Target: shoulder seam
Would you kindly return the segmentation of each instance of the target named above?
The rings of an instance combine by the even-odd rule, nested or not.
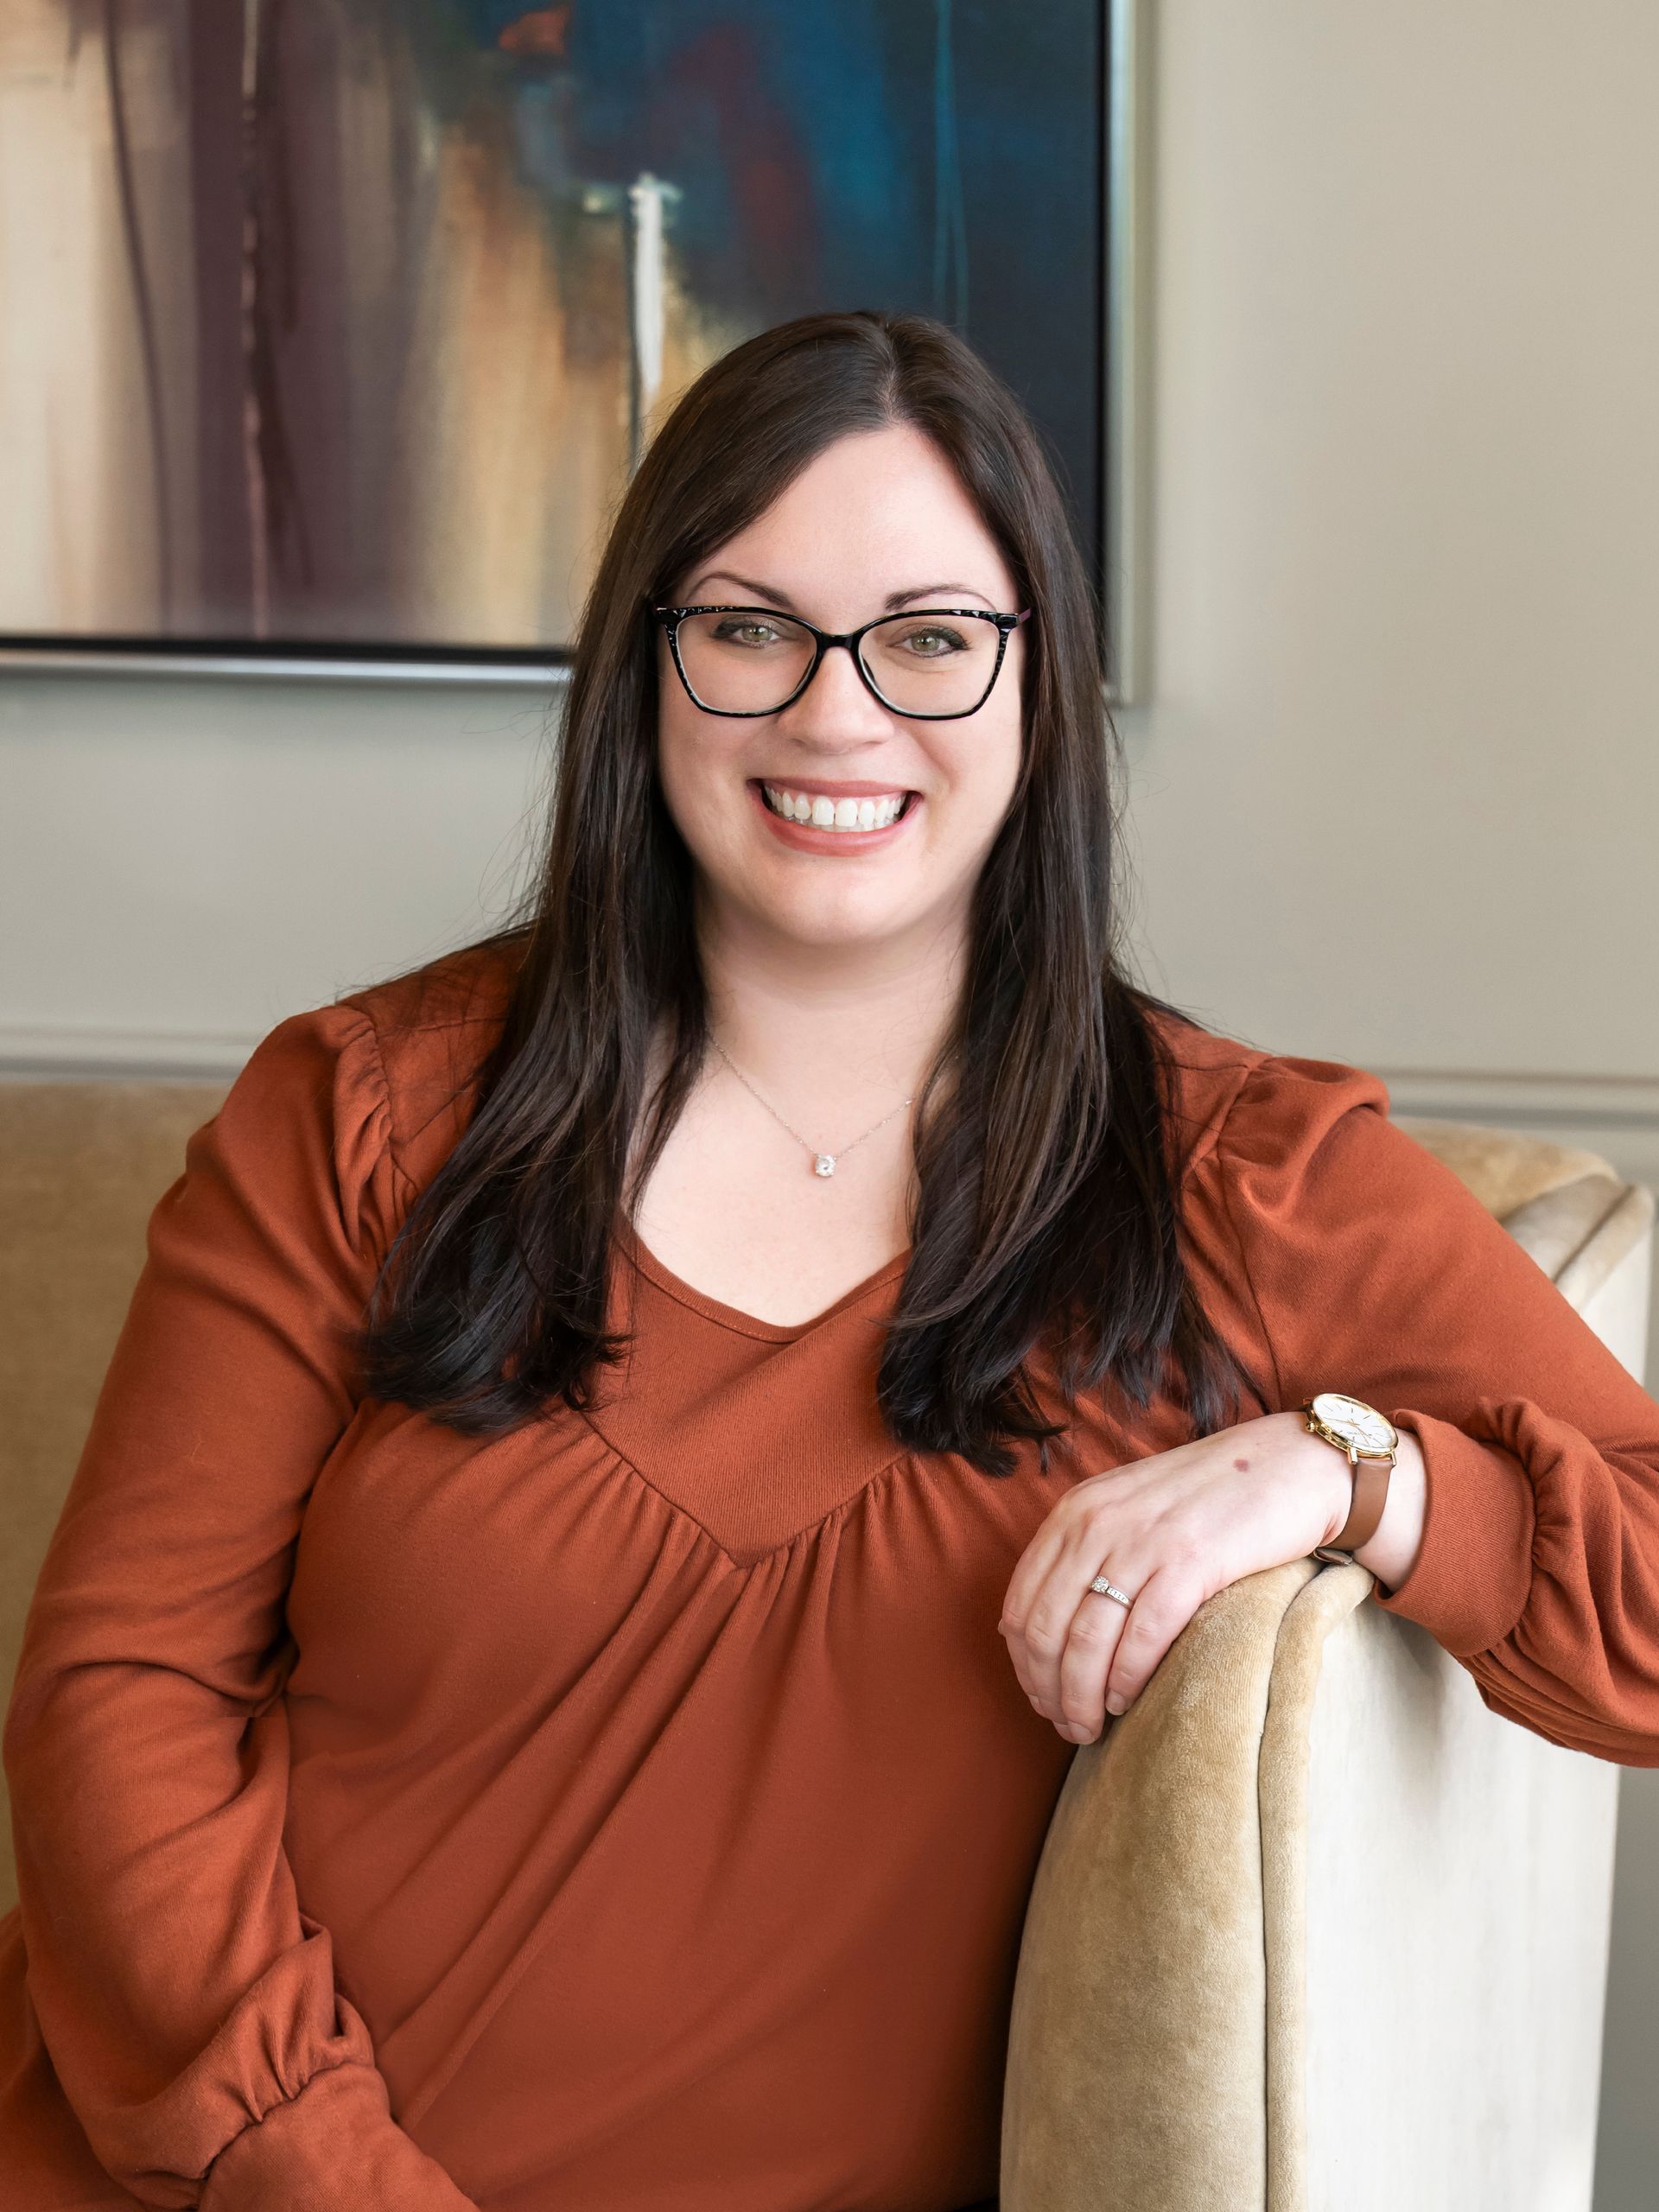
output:
[[[352,1004],[349,1010],[353,1013],[366,1039],[379,1098],[385,1112],[387,1159],[396,1182],[402,1185],[406,1200],[413,1197],[416,1187],[399,1155],[396,1116],[378,1029],[367,1007]],[[343,1000],[336,1003],[346,1005],[350,1002]]]
[[[1259,1055],[1256,1059],[1237,1063],[1237,1079],[1227,1098],[1224,1110],[1213,1119],[1210,1126],[1186,1159],[1182,1173],[1182,1183],[1185,1182],[1196,1168],[1217,1151],[1223,1130],[1230,1121],[1238,1097],[1255,1071],[1268,1055]]]
[[[463,1027],[499,1024],[512,995],[517,970],[508,976],[502,1001],[496,1004],[489,972],[503,957],[500,948],[488,943],[463,946],[405,973],[355,987],[340,994],[335,1003],[364,1012],[373,1021],[383,1046],[387,1038],[434,1034]],[[374,1013],[378,1002],[387,1014],[387,1024],[383,1030]],[[440,1002],[429,1009],[429,998]]]

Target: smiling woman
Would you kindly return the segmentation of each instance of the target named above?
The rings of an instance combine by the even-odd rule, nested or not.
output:
[[[29,2205],[345,2212],[947,2212],[993,2199],[1013,1974],[1033,1877],[1074,1745],[1098,1738],[1212,1591],[1330,1546],[1377,1568],[1377,1602],[1433,1630],[1512,1719],[1604,1757],[1659,1764],[1659,1409],[1464,1185],[1393,1126],[1374,1077],[1213,1036],[1135,984],[1119,958],[1116,822],[1096,613],[1042,450],[1016,401],[950,332],[922,319],[848,313],[780,326],[715,365],[664,423],[617,516],[582,619],[541,885],[512,931],[281,1024],[260,1046],[151,1220],[149,1258],[31,1612],[6,1736],[22,1907],[0,1929],[0,2170]],[[935,711],[936,683],[995,630],[1003,655],[972,708]]]

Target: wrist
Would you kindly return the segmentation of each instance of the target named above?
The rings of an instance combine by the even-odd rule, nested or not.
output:
[[[1371,1535],[1351,1554],[1392,1596],[1412,1572],[1421,1548],[1427,1510],[1427,1471],[1421,1443],[1412,1429],[1395,1427],[1395,1458],[1381,1518]],[[1307,1470],[1307,1478],[1326,1516],[1316,1543],[1334,1544],[1351,1510],[1356,1471],[1341,1449],[1308,1429],[1306,1414],[1296,1408],[1274,1417],[1294,1427]]]
[[[233,2136],[210,2163],[198,2203],[201,2212],[290,2212],[298,2205],[316,2212],[373,2208],[375,2212],[476,2212],[476,2207],[443,2169],[424,2152],[391,2116],[385,2079],[371,2065],[350,2063],[313,2074],[294,2098],[277,2103]]]
[[[1306,1414],[1294,1408],[1272,1417],[1286,1425],[1288,1444],[1324,1520],[1314,1524],[1317,1529],[1307,1548],[1310,1554],[1315,1545],[1332,1543],[1344,1526],[1353,1504],[1355,1471],[1344,1452],[1308,1428]]]
[[[1410,1573],[1421,1550],[1426,1516],[1427,1473],[1421,1446],[1414,1433],[1400,1428],[1395,1462],[1382,1518],[1371,1536],[1352,1554],[1392,1595]]]

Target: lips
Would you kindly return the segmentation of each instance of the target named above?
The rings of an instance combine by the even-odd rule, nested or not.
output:
[[[826,781],[787,774],[750,778],[749,782],[757,788],[768,786],[774,790],[785,789],[814,797],[823,796],[836,801],[844,797],[858,799],[887,796],[919,796],[909,788],[891,783],[863,780]]]
[[[816,853],[868,851],[901,832],[921,805],[921,794],[887,784],[842,782],[837,785],[791,778],[788,779],[752,779],[747,786],[769,831],[796,849]]]
[[[761,779],[762,794],[771,811],[784,820],[809,824],[822,830],[849,833],[886,828],[903,813],[911,794],[891,785],[876,792],[855,792],[844,787],[824,790]]]

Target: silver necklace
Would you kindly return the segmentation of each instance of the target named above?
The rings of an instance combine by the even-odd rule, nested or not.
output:
[[[783,1117],[753,1084],[710,1032],[709,1041],[735,1076],[766,1109],[813,1158],[813,1171],[820,1179],[833,1176],[839,1160],[913,1102],[907,1097],[861,1135],[834,1154],[819,1151]]]

